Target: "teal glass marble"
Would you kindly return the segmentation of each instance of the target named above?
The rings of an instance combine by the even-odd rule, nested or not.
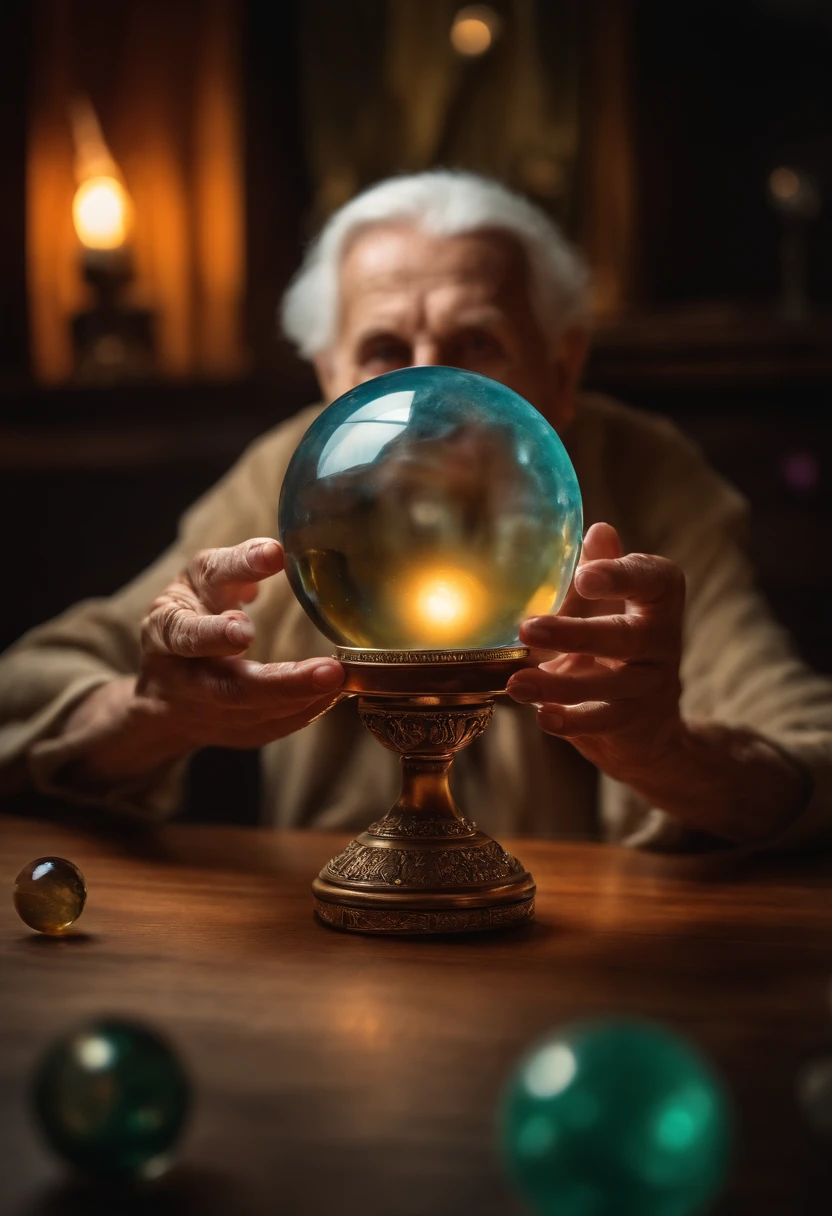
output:
[[[64,1159],[83,1172],[103,1179],[136,1179],[157,1177],[167,1169],[186,1122],[190,1103],[188,1081],[176,1054],[163,1038],[142,1025],[119,1019],[102,1019],[57,1039],[41,1058],[35,1077],[34,1102],[37,1121],[47,1142]]]
[[[706,1210],[724,1182],[729,1154],[730,1118],[723,1088],[706,1060],[686,1041],[662,1027],[638,1021],[616,1020],[585,1023],[563,1029],[535,1046],[518,1065],[511,1078],[500,1109],[500,1139],[506,1167],[534,1211],[545,1216],[689,1216]]]
[[[383,649],[465,649],[516,645],[520,624],[527,617],[557,610],[566,594],[580,550],[582,530],[581,495],[574,470],[560,438],[542,415],[514,391],[488,378],[454,368],[429,366],[403,369],[374,378],[342,396],[321,413],[301,440],[285,475],[279,505],[279,536],[285,550],[287,574],[294,592],[320,632],[339,645]]]

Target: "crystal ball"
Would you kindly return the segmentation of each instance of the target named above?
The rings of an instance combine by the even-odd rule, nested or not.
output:
[[[575,472],[560,438],[543,416],[513,390],[491,379],[459,369],[432,366],[408,368],[379,376],[344,394],[320,414],[303,437],[288,466],[279,502],[279,536],[285,550],[287,575],[294,592],[319,630],[336,644],[361,648],[415,650],[499,647],[517,644],[520,623],[528,617],[556,611],[566,594],[580,550],[582,530],[581,496]]]
[[[77,920],[85,907],[87,892],[83,875],[74,863],[59,857],[42,857],[31,862],[19,872],[13,888],[13,903],[20,918],[31,928],[43,934],[58,936]]]
[[[80,1170],[94,1176],[115,1179],[151,1178],[162,1174],[172,1160],[173,1151],[185,1125],[190,1103],[188,1081],[174,1050],[152,1030],[131,1021],[111,1018],[95,1021],[54,1041],[40,1061],[35,1075],[34,1098],[36,1118],[47,1142],[61,1157]]]
[[[707,1061],[683,1039],[661,1027],[638,1021],[613,1020],[586,1023],[563,1029],[534,1047],[520,1062],[510,1080],[500,1110],[500,1130],[503,1155],[510,1173],[535,1212],[558,1216],[691,1216],[706,1209],[725,1181],[730,1135],[728,1105],[721,1085]]]

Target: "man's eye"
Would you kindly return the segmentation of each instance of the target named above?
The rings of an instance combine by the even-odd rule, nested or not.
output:
[[[460,335],[457,339],[455,344],[460,353],[473,357],[491,356],[500,353],[500,346],[496,339],[490,334],[483,331],[473,330]]]
[[[365,352],[364,359],[365,363],[392,363],[405,365],[410,362],[409,350],[404,343],[393,341],[385,341],[372,344]]]

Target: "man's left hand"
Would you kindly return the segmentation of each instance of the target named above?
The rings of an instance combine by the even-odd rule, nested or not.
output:
[[[574,583],[558,615],[533,618],[523,624],[520,639],[531,647],[539,665],[513,675],[506,690],[516,701],[536,704],[540,726],[546,733],[569,738],[577,749],[605,773],[624,782],[636,780],[652,765],[667,758],[683,732],[679,708],[683,610],[685,598],[685,576],[678,565],[662,557],[637,553],[622,557],[619,538],[613,526],[601,522],[588,529]]]

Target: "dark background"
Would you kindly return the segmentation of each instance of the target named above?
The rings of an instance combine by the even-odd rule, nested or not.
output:
[[[752,501],[754,550],[766,592],[809,661],[832,672],[826,605],[831,587],[827,540],[832,509],[832,427],[830,423],[832,266],[832,5],[818,0],[586,0],[541,0],[533,9],[539,70],[560,126],[573,140],[558,163],[559,185],[541,201],[585,249],[602,282],[613,283],[598,317],[588,383],[637,406],[669,415],[703,445],[709,457]],[[6,575],[0,607],[0,645],[83,596],[108,594],[146,564],[172,539],[180,511],[222,474],[251,439],[316,396],[315,380],[276,336],[276,305],[311,232],[326,212],[317,122],[337,108],[349,134],[355,185],[418,164],[401,159],[376,67],[389,52],[395,0],[182,4],[175,9],[185,67],[194,33],[210,11],[233,25],[239,62],[238,104],[244,208],[244,285],[239,322],[241,361],[234,374],[211,374],[199,365],[135,382],[94,385],[44,375],[32,343],[26,166],[44,82],[38,50],[51,38],[75,47],[74,70],[106,123],[119,87],[113,20],[96,0],[6,0],[0,16],[0,486]],[[500,41],[489,54],[460,68],[438,147],[440,161],[484,168],[476,123],[524,71],[515,35],[525,0],[492,4],[504,23]],[[821,204],[815,219],[791,226],[805,258],[807,307],[799,318],[783,316],[782,252],[785,223],[769,202],[768,175],[781,164],[812,176]],[[158,0],[119,0],[118,22],[150,22],[164,13]]]

